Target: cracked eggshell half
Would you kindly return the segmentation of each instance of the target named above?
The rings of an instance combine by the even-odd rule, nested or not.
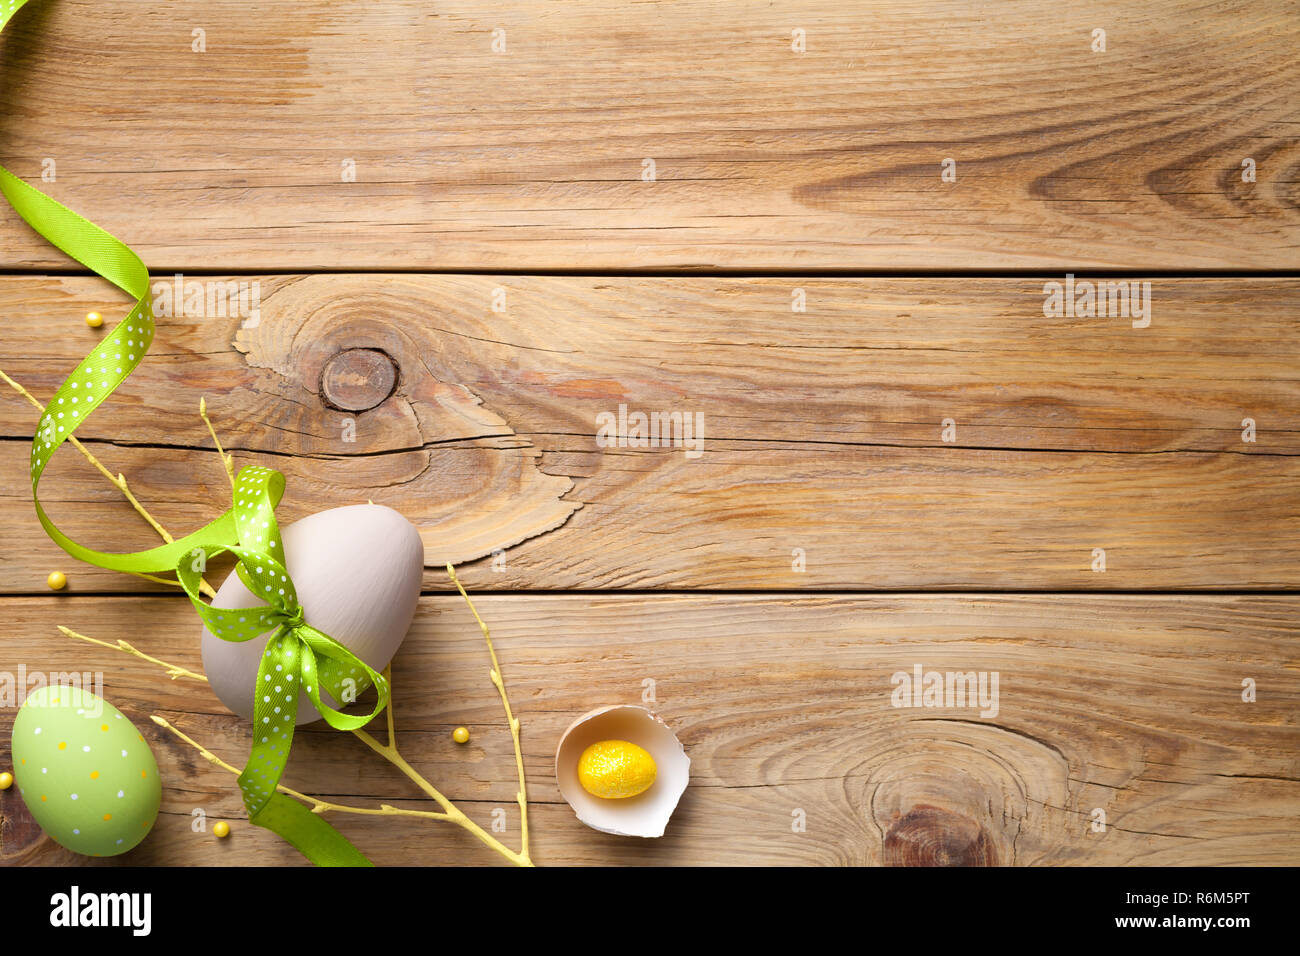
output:
[[[381,505],[365,504],[337,508],[313,514],[281,529],[286,563],[308,623],[339,641],[378,672],[392,659],[409,629],[419,599],[425,554],[418,530],[398,512]],[[215,693],[231,711],[249,720],[253,715],[253,691],[260,659],[272,631],[242,644],[219,639],[205,627],[202,636],[203,667]],[[219,608],[250,608],[264,605],[232,571],[218,590],[212,605]],[[305,692],[300,692],[296,724],[301,725],[321,719]],[[338,702],[322,691],[323,699],[337,708]]]
[[[561,736],[556,752],[556,777],[560,792],[582,822],[596,830],[617,835],[654,838],[662,835],[689,781],[690,760],[673,731],[658,717],[644,707],[629,705],[613,705],[591,711],[576,720]],[[589,745],[606,740],[623,740],[637,745],[649,753],[655,762],[657,771],[655,781],[646,792],[626,799],[605,799],[588,793],[578,778],[578,759]]]

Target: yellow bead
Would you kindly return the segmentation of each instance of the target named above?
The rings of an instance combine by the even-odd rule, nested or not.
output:
[[[230,825],[225,821],[217,821],[213,827],[213,834],[219,838],[224,838],[228,836],[230,832]]]
[[[47,585],[53,590],[61,590],[65,588],[67,584],[67,579],[65,574],[58,571],[54,571],[49,574],[47,578]]]
[[[577,773],[580,783],[589,794],[606,799],[622,799],[635,796],[648,790],[655,780],[657,769],[654,759],[647,751],[633,743],[620,740],[608,740],[591,744],[583,752],[578,761]]]
[[[86,324],[92,328],[97,328],[103,326],[103,318],[100,313],[92,311],[87,314],[85,318]]]
[[[456,728],[453,732],[452,736],[454,741],[459,744],[464,744],[468,742],[470,738],[470,732],[466,727],[462,726]]]
[[[13,777],[11,773],[7,772],[0,773],[0,790],[6,790],[10,788],[13,782]]]

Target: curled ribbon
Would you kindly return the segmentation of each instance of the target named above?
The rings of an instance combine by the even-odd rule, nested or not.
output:
[[[32,443],[30,463],[32,494],[38,520],[51,539],[73,557],[103,568],[135,574],[174,573],[212,634],[230,642],[248,641],[272,631],[258,669],[254,694],[254,736],[249,760],[238,780],[250,822],[277,833],[317,865],[368,866],[370,862],[323,818],[276,790],[292,744],[300,692],[305,694],[331,727],[341,730],[360,729],[385,709],[389,700],[388,682],[342,644],[308,624],[283,560],[283,547],[274,512],[285,487],[282,473],[253,465],[242,469],[234,482],[232,507],[205,527],[169,544],[134,553],[101,552],[78,544],[58,529],[42,507],[38,493],[40,479],[53,454],[141,362],[155,335],[149,272],[137,255],[125,244],[0,166],[0,193],[32,228],[55,246],[134,298],[136,303],[66,379],[45,408]],[[198,587],[208,560],[229,550],[238,560],[235,571],[249,590],[267,601],[262,607],[223,610],[204,603]],[[373,684],[378,700],[369,715],[348,715],[322,700],[322,689],[336,700],[349,698],[344,689],[360,692]],[[27,1],[0,0],[0,31]]]

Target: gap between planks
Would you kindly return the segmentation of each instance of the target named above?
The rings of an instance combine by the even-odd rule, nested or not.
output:
[[[521,588],[497,589],[466,588],[472,593],[482,596],[523,598],[584,596],[616,599],[644,597],[726,597],[798,600],[822,600],[840,598],[879,597],[888,598],[961,596],[970,598],[1007,596],[1141,598],[1145,597],[1204,598],[1238,597],[1247,598],[1300,596],[1300,589],[1270,588],[1253,589],[1243,588],[1150,589],[974,588],[957,587],[943,588],[862,589],[840,588],[821,590],[710,588],[678,588],[650,588]],[[187,599],[186,595],[169,591],[120,590],[101,592],[0,591],[2,598],[64,600],[165,598],[177,600]],[[446,590],[426,588],[420,591],[421,597],[451,597],[458,593],[454,588]]]
[[[991,269],[857,269],[813,268],[787,269],[699,268],[620,268],[598,269],[521,268],[372,268],[324,267],[306,270],[296,266],[277,265],[255,268],[207,269],[157,263],[149,267],[151,281],[176,273],[195,278],[266,276],[303,277],[319,275],[398,276],[425,275],[572,278],[792,279],[1045,279],[1058,279],[1067,272],[1089,279],[1237,279],[1300,280],[1300,270],[1235,268],[1193,269],[1145,269],[1089,268],[1085,265],[1057,268]],[[10,267],[0,268],[0,278],[102,278],[96,272],[72,267]]]
[[[956,441],[948,443],[917,443],[878,441],[835,441],[819,439],[748,438],[744,437],[710,436],[708,442],[747,444],[763,448],[800,448],[806,446],[984,451],[992,452],[1025,453],[1128,455],[1230,455],[1289,458],[1300,456],[1300,451],[1266,451],[1231,448],[1206,449],[1190,448],[1153,449],[1135,449],[1052,447],[1031,448],[1011,445],[991,445]],[[478,442],[503,436],[486,434],[481,436],[434,439],[415,445],[333,455],[308,452],[287,452],[222,443],[225,452],[295,459],[342,461],[363,458],[376,458],[420,451],[436,447],[473,446]],[[92,438],[83,442],[118,448],[165,451],[212,452],[213,447],[181,443],[135,442],[118,439]],[[520,438],[537,439],[552,437],[595,438],[594,434],[575,432],[544,432],[516,431]],[[0,435],[0,443],[31,443],[32,436]],[[1076,431],[1088,430],[1089,426],[1065,426],[1035,425],[1040,428]],[[1129,431],[1145,433],[1156,432],[1178,433],[1179,429],[1135,428]],[[886,424],[921,427],[932,424],[928,422],[880,422]],[[1272,429],[1271,433],[1285,435],[1297,434],[1293,429]],[[1099,432],[1121,430],[1108,426],[1092,429]],[[1240,429],[1222,429],[1226,433],[1236,433]]]

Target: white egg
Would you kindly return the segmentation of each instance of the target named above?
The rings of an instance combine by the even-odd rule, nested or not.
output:
[[[390,662],[408,631],[419,599],[425,553],[418,530],[399,513],[384,506],[367,504],[337,508],[312,515],[281,529],[286,563],[307,622],[342,643],[378,672]],[[241,644],[220,639],[204,628],[202,638],[203,667],[215,693],[231,711],[250,720],[253,715],[253,695],[260,658],[272,632]],[[211,603],[217,608],[249,608],[263,605],[232,570]],[[301,725],[321,718],[305,693],[300,693],[296,723]],[[328,704],[339,706],[328,694],[322,694]]]
[[[618,835],[654,838],[662,836],[669,820],[689,782],[690,760],[674,733],[661,719],[646,708],[630,705],[613,705],[591,711],[576,720],[562,735],[556,751],[556,777],[559,790],[580,821],[596,830]],[[654,782],[646,791],[630,798],[608,799],[592,795],[581,784],[578,773],[579,758],[589,745],[605,740],[618,740],[633,743],[650,754],[657,770]]]

